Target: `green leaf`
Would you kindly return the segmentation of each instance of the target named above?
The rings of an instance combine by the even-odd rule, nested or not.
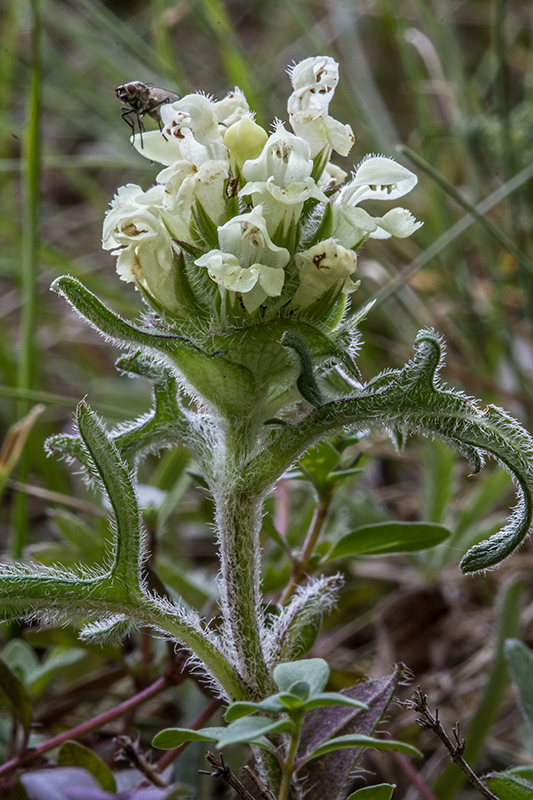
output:
[[[60,748],[57,763],[59,767],[80,767],[88,771],[97,779],[101,786],[105,791],[114,793],[117,789],[113,773],[100,757],[86,747],[73,740],[64,743]]]
[[[311,760],[336,750],[351,748],[367,748],[371,747],[380,750],[391,750],[422,759],[423,755],[417,748],[402,742],[394,740],[379,740],[372,737],[359,734],[349,734],[332,739],[313,750],[306,758],[306,763]]]
[[[233,721],[256,713],[261,710],[260,703],[241,701],[243,702],[236,702],[229,706],[224,715],[225,721],[229,723]],[[272,713],[278,713],[284,710],[281,703],[277,702]],[[271,709],[264,709],[265,711],[269,711]]]
[[[243,413],[243,404],[253,401],[255,382],[251,371],[245,367],[223,357],[219,350],[209,355],[184,336],[159,332],[134,325],[113,312],[73,277],[64,276],[54,281],[52,288],[63,295],[75,309],[103,334],[122,347],[140,347],[154,354],[163,354],[187,380],[188,384],[201,398],[227,414]]]
[[[2,659],[0,659],[0,690],[10,706],[16,718],[20,720],[26,739],[29,735],[32,713],[32,708],[29,693],[21,681]]]
[[[69,646],[59,646],[54,648],[47,654],[46,658],[31,671],[27,678],[27,687],[33,697],[40,696],[45,690],[48,685],[55,675],[62,672],[68,667],[81,661],[87,657],[87,651],[79,647]]]
[[[1,652],[1,657],[4,662],[15,675],[26,685],[28,678],[34,670],[39,668],[40,664],[39,660],[33,647],[25,640],[18,638],[14,638],[7,642]]]
[[[346,706],[364,710],[368,710],[368,705],[358,700],[353,699],[343,694],[331,692],[333,693],[322,693],[311,697],[303,703],[304,712],[317,708],[331,706]]]
[[[525,644],[516,639],[508,639],[505,644],[505,653],[511,672],[512,679],[519,696],[520,706],[526,719],[533,729],[533,654]]]
[[[318,658],[295,661],[281,664],[274,669],[273,676],[274,680],[281,692],[290,692],[291,688],[295,683],[303,681],[309,684],[311,694],[319,693],[325,686],[329,678],[330,668],[325,660]]]
[[[473,474],[480,470],[485,455],[493,457],[510,472],[518,488],[519,502],[507,525],[487,540],[472,547],[463,558],[460,568],[466,573],[485,570],[505,559],[517,548],[528,534],[533,518],[533,438],[525,429],[499,409],[490,406],[480,411],[472,401],[456,391],[443,386],[436,375],[443,364],[441,341],[433,331],[423,330],[418,333],[416,340],[416,356],[401,370],[383,373],[349,397],[341,397],[312,410],[298,423],[278,431],[270,445],[248,463],[249,472],[255,478],[249,487],[250,491],[264,491],[313,443],[336,430],[399,430],[404,435],[415,433],[440,439],[454,447],[470,460]]]
[[[341,456],[339,452],[328,440],[324,440],[317,445],[309,449],[302,457],[299,462],[302,471],[309,480],[316,486],[317,490],[325,490],[329,485],[329,478],[339,463]]]
[[[349,795],[345,800],[390,800],[397,785],[389,784],[380,784],[378,785],[364,787]]]
[[[245,717],[235,721],[228,726],[219,737],[216,745],[218,749],[222,749],[227,746],[238,743],[252,743],[257,741],[261,737],[265,736],[270,733],[275,733],[288,732],[294,730],[294,725],[289,719],[275,720],[265,717]]]
[[[329,562],[336,559],[362,555],[377,555],[410,552],[414,552],[432,547],[446,540],[452,533],[443,526],[434,523],[418,522],[398,522],[377,523],[364,526],[353,531],[341,538],[327,555],[324,561]]]
[[[156,734],[152,741],[152,745],[159,749],[173,749],[186,742],[193,741],[217,741],[226,729],[222,727],[209,727],[198,730],[175,728],[168,728]]]
[[[124,600],[140,594],[139,577],[140,565],[144,556],[145,544],[138,505],[128,469],[105,430],[87,404],[81,402],[77,410],[77,420],[79,432],[93,462],[97,473],[105,488],[113,509],[117,529],[116,546],[113,560],[112,573],[117,589],[121,587]]]
[[[484,782],[490,790],[501,800],[532,800],[533,796],[533,784],[516,775],[506,771],[504,772],[496,773],[484,778]]]

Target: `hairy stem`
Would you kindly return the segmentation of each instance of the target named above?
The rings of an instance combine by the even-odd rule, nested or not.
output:
[[[260,588],[260,535],[262,498],[248,492],[244,486],[229,486],[216,495],[216,519],[219,535],[221,568],[220,581],[223,620],[228,643],[243,677],[253,692],[262,697],[275,690],[266,665],[261,643],[263,628]]]

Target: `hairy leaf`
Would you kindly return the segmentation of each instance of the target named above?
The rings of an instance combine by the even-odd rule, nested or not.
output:
[[[461,562],[462,571],[468,573],[487,569],[509,556],[522,542],[529,532],[533,514],[533,437],[502,410],[489,406],[481,412],[474,403],[459,392],[443,387],[436,374],[442,365],[442,346],[438,336],[431,330],[422,330],[416,337],[417,356],[401,370],[381,374],[351,397],[334,400],[313,410],[299,423],[282,429],[269,447],[249,464],[255,478],[253,489],[259,490],[267,487],[289,467],[313,443],[336,430],[397,430],[403,434],[416,433],[441,439],[457,449],[470,460],[474,474],[480,469],[486,455],[493,457],[509,471],[518,487],[519,503],[507,524],[502,530],[470,549]]]

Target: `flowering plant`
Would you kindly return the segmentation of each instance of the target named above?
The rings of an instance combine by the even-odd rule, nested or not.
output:
[[[107,432],[85,402],[77,410],[78,436],[58,435],[48,441],[48,450],[80,461],[88,477],[96,480],[107,494],[115,520],[114,542],[108,563],[95,573],[20,565],[0,567],[0,603],[4,618],[29,617],[83,622],[80,637],[90,641],[120,640],[132,627],[149,626],[191,651],[191,658],[229,706],[227,728],[164,731],[155,741],[160,747],[174,747],[187,739],[216,740],[222,746],[244,741],[252,743],[259,772],[280,800],[307,792],[307,797],[339,797],[362,748],[373,746],[416,754],[413,747],[371,737],[401,674],[361,684],[339,695],[323,692],[330,671],[321,659],[298,660],[305,648],[304,634],[334,605],[343,584],[341,575],[309,576],[320,525],[314,526],[300,555],[293,557],[291,579],[277,608],[266,613],[261,587],[260,534],[264,499],[285,471],[314,445],[333,433],[388,430],[398,443],[410,432],[442,438],[469,458],[477,472],[487,454],[499,460],[516,480],[522,498],[505,529],[469,550],[461,562],[464,572],[488,569],[509,555],[527,535],[532,519],[533,442],[527,432],[498,408],[483,409],[438,381],[443,344],[431,329],[418,333],[415,358],[403,367],[363,381],[354,362],[360,342],[358,327],[369,308],[348,313],[348,298],[356,289],[357,250],[370,238],[408,237],[421,226],[405,208],[395,206],[376,218],[359,205],[367,200],[396,201],[416,186],[417,176],[387,156],[367,156],[349,177],[330,160],[337,153],[346,157],[355,141],[350,127],[330,117],[329,107],[338,79],[338,65],[329,57],[312,57],[292,67],[288,115],[292,132],[277,120],[270,135],[256,123],[241,92],[236,89],[220,102],[196,93],[160,107],[163,129],[134,136],[133,143],[142,155],[165,166],[147,192],[132,183],[119,189],[103,224],[103,246],[117,256],[119,278],[135,285],[149,309],[140,324],[117,316],[73,277],[61,277],[53,288],[108,339],[128,352],[118,365],[125,372],[146,377],[153,383],[153,412]],[[147,545],[130,461],[178,443],[188,445],[213,496],[220,557],[220,619],[216,628],[177,600],[164,596],[147,584]],[[402,548],[427,547],[442,539],[440,532],[426,532],[418,544],[403,536]],[[328,475],[315,482],[318,495],[330,492],[335,479]],[[348,552],[351,544],[342,540],[336,551]]]

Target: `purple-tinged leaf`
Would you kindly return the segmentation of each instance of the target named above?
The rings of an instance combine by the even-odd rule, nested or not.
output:
[[[298,758],[303,758],[330,739],[340,736],[354,734],[371,736],[388,706],[404,670],[403,665],[398,665],[395,672],[388,677],[366,681],[342,692],[345,696],[366,704],[369,710],[338,706],[317,709],[307,714],[304,720]],[[337,800],[350,776],[363,748],[354,748],[335,751],[314,760],[300,772],[300,777],[305,779],[304,788],[307,800],[322,800],[326,797],[330,800]]]

